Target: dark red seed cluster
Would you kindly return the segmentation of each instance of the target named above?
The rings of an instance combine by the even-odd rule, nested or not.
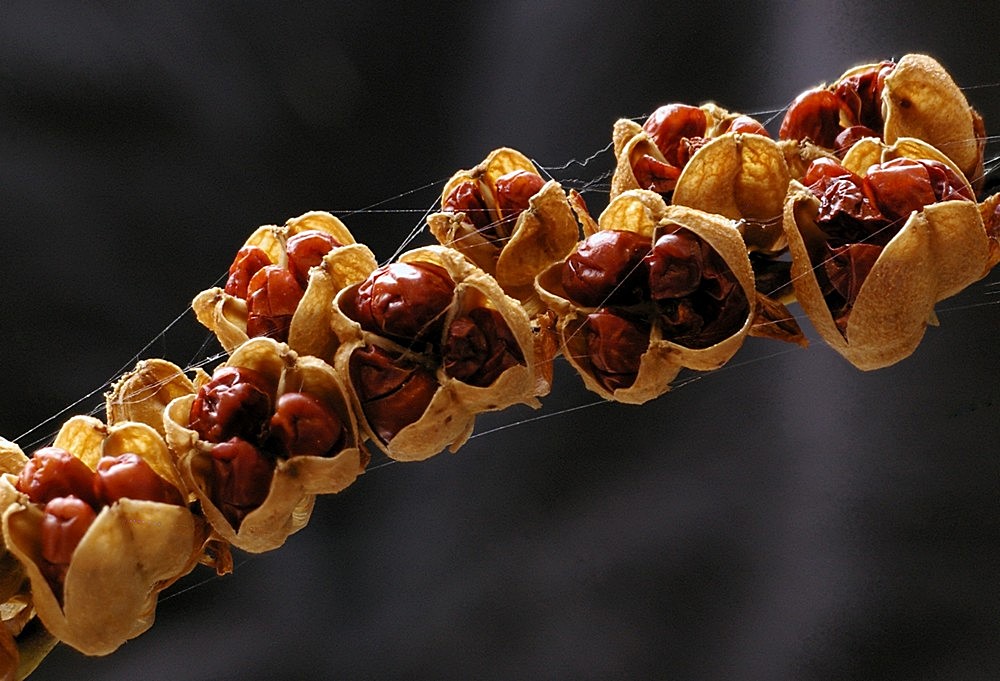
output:
[[[132,453],[101,457],[94,471],[70,452],[50,445],[36,451],[22,469],[15,486],[33,502],[42,506],[44,513],[40,531],[42,563],[40,567],[57,595],[62,593],[62,585],[74,551],[102,509],[122,499],[144,500],[183,506],[185,500],[177,487],[163,479],[139,455]]]
[[[266,336],[281,341],[287,341],[292,318],[307,288],[310,269],[320,264],[324,256],[332,250],[343,245],[331,235],[319,230],[307,230],[291,236],[286,243],[287,264],[274,263],[266,251],[257,246],[245,246],[239,250],[231,266],[224,289],[226,293],[247,301],[247,335],[251,337]]]
[[[708,347],[737,332],[743,325],[749,310],[749,301],[730,268],[715,250],[689,230],[681,228],[658,236],[656,241],[631,231],[602,230],[585,239],[565,261],[561,273],[561,284],[569,300],[583,308],[592,308],[580,330],[586,341],[587,357],[581,359],[589,363],[599,381],[610,391],[631,386],[637,376],[642,355],[647,351],[652,328],[658,326],[664,338],[683,346],[696,349]]]
[[[191,406],[189,425],[201,439],[214,445],[211,449],[212,468],[210,497],[234,528],[238,528],[245,516],[260,506],[268,496],[274,469],[278,460],[299,456],[331,456],[344,447],[346,431],[340,416],[315,397],[303,392],[286,392],[273,399],[276,387],[260,373],[247,368],[232,366],[218,369],[210,381],[200,388]]]

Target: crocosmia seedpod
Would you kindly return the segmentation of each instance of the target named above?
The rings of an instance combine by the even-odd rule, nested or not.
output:
[[[814,162],[801,183],[793,181],[785,204],[784,225],[792,258],[792,279],[798,301],[824,340],[858,368],[869,370],[891,365],[910,355],[918,345],[928,324],[936,324],[933,305],[986,275],[990,264],[990,240],[970,184],[950,159],[919,139],[902,139],[888,146],[872,138],[860,141],[847,152],[842,164],[832,161]]]
[[[363,425],[371,440],[391,457],[403,460],[422,460],[449,447],[454,451],[471,435],[476,413],[501,409],[519,403],[538,406],[537,397],[548,391],[551,378],[550,358],[538,357],[530,319],[518,302],[504,293],[495,280],[455,249],[431,245],[404,253],[397,261],[378,268],[368,279],[339,293],[335,302],[334,328],[342,344],[335,359],[338,369],[349,378],[350,390]]]
[[[191,304],[199,321],[213,331],[228,353],[252,337],[269,337],[288,344],[299,353],[317,356],[331,354],[335,349],[335,338],[330,334],[329,317],[332,298],[341,288],[365,277],[376,265],[374,256],[366,246],[356,243],[349,230],[339,219],[328,213],[315,211],[290,220],[283,226],[263,226],[254,231],[239,250],[232,264],[224,287],[213,287],[198,294]]]
[[[191,571],[201,558],[209,528],[191,512],[165,442],[153,428],[141,423],[126,422],[108,426],[93,417],[75,416],[65,423],[51,446],[36,451],[17,474],[7,473],[0,477],[0,499],[4,504],[3,531],[8,550],[22,563],[30,581],[33,605],[41,622],[53,636],[87,655],[104,655],[117,649],[122,643],[146,631],[153,623],[157,595],[174,581]]]
[[[663,394],[682,368],[711,371],[732,358],[750,332],[757,310],[753,276],[746,248],[732,220],[682,206],[667,206],[660,194],[647,190],[630,190],[615,198],[599,218],[599,230],[580,243],[574,252],[539,275],[535,283],[542,298],[557,315],[561,354],[576,368],[588,388],[607,399],[640,404]]]
[[[307,524],[317,495],[340,492],[362,473],[370,458],[360,441],[356,420],[340,379],[332,367],[316,357],[298,355],[285,344],[266,338],[253,338],[236,349],[228,360],[198,385],[196,392],[172,400],[165,410],[166,438],[176,455],[183,480],[200,503],[204,515],[219,536],[239,549],[259,553],[277,548],[292,534]]]
[[[517,150],[499,147],[474,168],[457,172],[446,184],[442,192],[440,211],[428,217],[428,227],[439,243],[460,251],[485,272],[495,277],[505,293],[520,301],[532,315],[539,311],[534,295],[533,279],[540,270],[567,254],[578,240],[580,229],[573,211],[583,200],[576,194],[572,205],[558,182],[544,179],[531,161]]]

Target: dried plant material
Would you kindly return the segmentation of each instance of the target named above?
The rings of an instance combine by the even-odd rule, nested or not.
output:
[[[535,281],[540,295],[558,317],[557,327],[562,353],[581,376],[587,388],[607,399],[638,404],[662,395],[682,368],[710,371],[723,365],[740,348],[756,317],[757,306],[753,275],[744,242],[731,219],[682,206],[668,206],[658,192],[632,189],[614,198],[599,218],[599,231],[581,243],[569,257],[543,271]]]
[[[31,584],[24,567],[15,555],[4,545],[0,545],[0,680],[24,679],[31,673],[56,644],[56,639],[38,622],[31,596]],[[18,475],[28,460],[18,445],[0,437],[0,474]],[[8,487],[0,483],[0,517],[6,508],[19,501],[19,497]]]
[[[787,249],[781,223],[783,201],[791,175],[787,161],[793,157],[800,162],[806,147],[791,149],[772,140],[761,124],[748,116],[728,112],[711,103],[700,107],[672,104],[660,108],[641,126],[628,119],[619,120],[614,127],[613,140],[617,161],[611,196],[634,189],[654,190],[670,203],[720,215],[735,221],[748,251],[770,256],[780,255]],[[780,337],[797,343],[805,340],[793,323],[791,337],[781,332]],[[781,301],[768,301],[766,309],[781,308]]]
[[[613,128],[612,139],[616,161],[616,166],[612,179],[611,198],[631,189],[643,189],[655,191],[669,200],[687,163],[707,141],[729,133],[748,133],[766,136],[767,132],[760,123],[748,116],[729,112],[710,102],[698,107],[677,103],[660,106],[641,126],[631,119],[618,119]]]
[[[442,190],[440,211],[428,217],[428,227],[440,244],[458,250],[485,272],[495,277],[505,293],[520,301],[533,314],[539,311],[534,295],[533,280],[538,272],[570,251],[578,240],[580,229],[565,193],[556,180],[545,181],[529,159],[514,149],[500,148],[493,151],[473,169],[456,172]],[[582,199],[577,193],[574,208],[579,208]]]
[[[772,140],[764,135],[745,133],[728,133],[707,142],[694,153],[679,176],[672,198],[673,203],[720,215],[736,221],[748,250],[766,253],[781,253],[786,247],[781,221],[784,198],[791,178],[782,149]]]
[[[54,505],[63,501],[61,496],[45,502],[31,498],[42,488],[31,487],[25,491],[18,475],[7,473],[0,477],[0,499],[4,503],[3,528],[5,543],[22,564],[31,584],[32,603],[46,629],[61,641],[88,655],[106,655],[152,626],[158,593],[196,566],[208,528],[184,504],[122,496],[112,500],[106,495],[123,491],[122,487],[84,485],[78,492],[82,498],[101,490],[95,509],[87,512],[95,515],[64,564],[52,564],[48,547],[68,540],[51,538],[48,519]],[[128,422],[109,427],[92,417],[76,416],[64,424],[51,447],[70,453],[91,472],[99,465],[94,479],[107,480],[109,458],[135,456],[156,472],[172,470],[172,458],[162,438],[148,425]],[[157,483],[179,503],[184,495],[169,478],[160,476]]]
[[[907,54],[897,62],[887,61],[855,67],[847,71],[831,84],[814,87],[800,94],[789,108],[781,124],[780,136],[782,140],[808,140],[840,157],[858,141],[867,137],[877,138],[891,145],[904,138],[920,139],[935,147],[952,159],[977,192],[982,186],[985,133],[981,117],[969,104],[963,93],[940,63],[927,55]]]
[[[982,183],[985,136],[981,117],[969,104],[964,94],[941,64],[929,56],[917,54],[907,54],[886,77],[882,98],[885,115],[884,141],[891,145],[904,138],[918,138],[937,148],[949,157],[978,191]]]
[[[815,160],[819,158],[837,159],[838,157],[831,151],[818,146],[808,139],[797,140],[793,139],[778,139],[776,143],[783,154],[790,178],[801,180],[810,164]]]
[[[58,640],[49,632],[45,628],[37,617],[32,617],[18,633],[7,632],[17,649],[16,665],[14,668],[0,667],[0,674],[9,675],[0,678],[22,681],[30,676],[57,644]]]
[[[989,242],[989,254],[987,268],[991,269],[1000,262],[1000,192],[986,198],[980,205],[980,212]]]
[[[59,641],[48,632],[37,617],[33,604],[30,591],[30,582],[26,577],[24,569],[13,555],[7,551],[0,561],[0,569],[3,573],[16,576],[23,584],[0,604],[0,681],[20,681],[28,677],[54,648]]]
[[[356,481],[370,459],[361,443],[356,419],[339,377],[330,365],[316,357],[299,355],[286,345],[267,338],[254,338],[241,345],[198,391],[173,399],[165,411],[166,439],[177,456],[181,477],[200,503],[204,515],[219,536],[236,547],[256,554],[282,546],[287,537],[307,524],[317,495],[337,493]],[[249,402],[238,385],[240,379],[254,388]],[[239,379],[221,383],[220,376],[227,372]]]
[[[199,321],[216,335],[224,349],[230,353],[251,337],[266,336],[285,342],[298,352],[315,356],[331,355],[336,349],[335,340],[329,333],[330,305],[333,297],[340,289],[365,277],[376,265],[375,257],[367,247],[357,243],[345,225],[330,213],[314,211],[290,220],[282,226],[263,226],[254,231],[241,248],[231,267],[225,287],[214,287],[201,292],[193,299],[192,306]]]
[[[148,424],[164,436],[163,416],[167,405],[176,398],[193,393],[196,388],[195,383],[172,363],[165,360],[153,358],[141,361],[132,371],[127,373],[115,383],[105,397],[107,419],[109,424],[125,421],[136,421]]]
[[[28,460],[20,447],[15,443],[0,436],[0,474],[5,473],[9,473],[18,474]]]
[[[845,155],[843,167],[818,165],[805,174],[809,186],[793,181],[785,206],[784,224],[793,261],[792,278],[797,298],[822,338],[856,367],[867,371],[890,365],[910,355],[918,345],[928,324],[935,324],[934,305],[983,277],[989,267],[989,240],[970,185],[952,161],[921,140],[902,139],[890,146],[871,139],[861,141]]]
[[[400,460],[425,460],[446,448],[456,451],[471,435],[476,414],[521,403],[538,407],[538,397],[550,389],[552,357],[538,357],[550,346],[534,336],[531,320],[518,302],[504,293],[496,281],[455,249],[432,245],[403,253],[397,262],[379,268],[368,279],[339,293],[335,301],[334,328],[342,343],[336,357],[337,369],[349,378],[350,392],[367,436],[390,457]]]

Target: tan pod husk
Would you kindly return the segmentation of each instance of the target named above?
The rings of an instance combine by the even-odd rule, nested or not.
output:
[[[28,459],[18,444],[0,436],[0,473],[9,473],[18,474],[28,460]]]
[[[881,97],[882,139],[890,145],[904,138],[916,138],[926,142],[951,158],[977,192],[981,189],[983,178],[983,163],[985,144],[985,130],[981,116],[972,108],[964,94],[941,64],[926,54],[907,54],[899,60],[885,76]],[[850,68],[829,85],[819,86],[833,92],[844,80],[880,65],[873,63]],[[841,126],[853,124],[841,113]],[[793,178],[801,179],[803,174],[792,171]]]
[[[164,436],[164,413],[168,404],[176,398],[193,393],[196,389],[196,384],[171,362],[161,359],[147,359],[139,362],[136,368],[122,376],[105,396],[105,403],[108,423],[113,424],[124,421],[136,421],[148,424]]]
[[[31,593],[31,583],[21,562],[4,544],[0,544],[0,681],[18,681],[27,677],[54,647],[58,641],[40,624],[35,611]],[[0,437],[0,474],[18,475],[28,459],[17,444]],[[20,502],[20,496],[11,485],[0,482],[0,518],[7,507]]]
[[[882,96],[884,123],[884,141],[891,145],[903,138],[918,138],[937,148],[952,160],[977,191],[982,186],[985,139],[981,117],[969,104],[964,94],[941,64],[930,56],[919,54],[906,54],[886,77]]]
[[[236,366],[254,369],[270,379],[277,389],[273,402],[284,392],[304,392],[318,399],[338,414],[346,431],[345,446],[333,457],[297,456],[278,460],[271,482],[268,495],[258,508],[248,513],[238,528],[234,528],[211,498],[211,451],[213,443],[201,440],[196,432],[189,427],[191,407],[196,397],[195,393],[176,398],[167,407],[165,415],[166,439],[177,458],[182,479],[200,503],[205,517],[219,536],[236,547],[252,553],[260,553],[280,547],[290,535],[301,529],[308,523],[317,495],[338,493],[352,484],[364,470],[369,460],[368,452],[361,443],[356,418],[339,377],[331,366],[319,358],[299,355],[285,344],[266,338],[253,338],[237,348],[223,366]]]
[[[616,163],[611,183],[610,199],[624,192],[635,189],[642,189],[633,171],[632,162],[637,156],[648,155],[661,162],[667,161],[650,136],[643,129],[642,125],[631,119],[620,119],[613,125],[612,140]],[[704,138],[709,139],[719,136],[719,131],[740,114],[730,112],[712,103],[706,103],[697,107],[705,113],[707,125]]]
[[[537,338],[527,313],[517,301],[506,294],[494,279],[458,251],[444,246],[428,246],[407,251],[398,260],[409,263],[427,262],[444,268],[455,284],[454,295],[444,321],[444,334],[456,316],[474,307],[489,307],[499,312],[516,340],[525,362],[508,368],[489,386],[476,386],[448,376],[438,360],[430,355],[420,354],[365,330],[341,311],[339,304],[335,301],[334,328],[343,345],[337,353],[336,364],[342,375],[349,376],[349,357],[358,348],[370,344],[407,356],[434,370],[439,386],[422,417],[400,430],[389,442],[383,442],[367,420],[356,390],[351,386],[350,393],[363,428],[370,439],[389,456],[398,460],[423,460],[448,448],[455,452],[472,434],[476,413],[503,409],[516,404],[525,404],[535,408],[540,406],[538,397],[548,393],[551,387],[551,348]]]
[[[607,399],[626,403],[641,404],[667,392],[671,382],[683,368],[704,371],[718,368],[727,362],[740,348],[749,332],[757,311],[753,274],[746,248],[734,223],[724,217],[683,206],[667,205],[658,193],[647,190],[630,190],[614,198],[599,218],[600,229],[631,231],[656,239],[663,230],[684,227],[699,237],[718,253],[734,273],[748,301],[749,312],[742,326],[730,336],[706,348],[692,349],[663,338],[658,322],[653,324],[648,348],[641,358],[637,377],[631,386],[610,391],[597,380],[580,357],[584,354],[579,329],[588,314],[596,309],[579,307],[569,299],[562,287],[560,275],[564,260],[548,268],[535,281],[542,298],[560,318],[557,325],[562,353],[580,375],[588,389]]]
[[[369,423],[362,404],[353,385],[350,391],[361,425],[368,439],[392,459],[399,461],[421,461],[438,454],[447,449],[454,453],[469,439],[474,429],[476,414],[464,405],[455,391],[455,380],[443,385],[439,385],[425,410],[417,420],[401,429],[386,443],[376,433],[376,429]],[[357,339],[343,344],[338,350],[336,362],[341,373],[349,375],[349,362],[354,351],[370,344],[394,352],[401,352],[418,363],[427,366],[428,362],[425,358],[407,353],[394,343],[374,335],[365,334],[366,340]]]
[[[536,274],[549,264],[564,257],[578,241],[580,229],[566,194],[559,183],[549,179],[536,194],[530,197],[528,209],[519,214],[509,231],[510,236],[500,244],[480,234],[464,213],[438,212],[427,217],[428,227],[440,244],[458,250],[485,272],[495,277],[504,292],[520,301],[533,314],[539,312],[532,283]],[[441,197],[442,204],[457,184],[469,180],[477,181],[493,223],[501,220],[495,201],[496,181],[505,174],[517,170],[539,175],[533,163],[518,151],[508,148],[494,149],[477,167],[455,173],[445,185]]]
[[[840,162],[838,158],[834,153],[815,144],[809,140],[780,139],[776,142],[783,156],[791,179],[802,179],[811,163],[819,158],[826,158]]]
[[[713,139],[696,151],[682,170],[671,199],[672,204],[691,207],[709,213],[714,213],[736,221],[748,250],[766,253],[779,253],[787,246],[781,224],[782,207],[791,177],[781,148],[771,139],[762,135],[745,133],[727,133]]]
[[[318,230],[330,234],[343,245],[327,254],[320,265],[311,270],[308,285],[291,321],[288,344],[299,353],[317,356],[332,355],[336,347],[335,339],[329,333],[330,302],[338,290],[363,278],[377,266],[374,255],[367,246],[357,243],[345,225],[333,215],[320,211],[313,211],[290,220],[281,226],[267,225],[258,228],[247,239],[243,246],[257,246],[266,252],[273,263],[284,266],[288,262],[284,244],[294,235],[307,230]],[[213,332],[228,354],[247,341],[247,304],[245,300],[228,294],[220,287],[214,287],[198,293],[192,302],[192,307],[199,321]]]
[[[845,331],[841,333],[823,296],[814,268],[820,266],[825,236],[815,222],[820,203],[810,190],[794,180],[785,203],[784,225],[792,258],[792,279],[798,301],[823,340],[860,370],[872,370],[891,365],[909,356],[919,344],[928,324],[936,325],[934,307],[937,302],[955,294],[989,272],[989,242],[977,204],[972,201],[956,200],[935,203],[911,214],[901,229],[882,251],[861,287],[847,320]],[[895,145],[887,146],[874,139],[860,140],[845,156],[844,167],[863,176],[870,165],[901,157],[940,160],[957,170],[954,163],[922,141],[912,139],[898,140]]]
[[[123,643],[147,630],[153,623],[157,596],[162,590],[193,569],[198,562],[208,527],[186,507],[144,500],[123,499],[103,507],[75,549],[65,577],[61,596],[56,594],[41,571],[40,528],[44,509],[16,490],[16,476],[9,473],[0,477],[0,498],[14,499],[3,513],[3,531],[6,544],[23,565],[31,584],[32,599],[39,618],[53,636],[88,656],[111,653]],[[109,427],[93,417],[75,416],[64,424],[52,445],[68,450],[93,469],[101,456],[114,456],[128,452],[137,453],[160,475],[173,483],[178,475],[163,475],[172,469],[172,460],[163,439],[148,425],[126,421]]]
[[[737,114],[728,112],[713,104],[704,104],[700,108],[705,112],[708,123],[705,136],[707,142],[696,151],[681,169],[674,189],[668,198],[671,203],[721,215],[737,222],[748,250],[771,254],[782,252],[786,246],[781,220],[783,201],[792,175],[788,164],[790,149],[763,135],[734,132],[719,133]],[[641,188],[631,168],[636,155],[649,155],[664,163],[664,156],[639,124],[629,119],[621,119],[614,125],[613,140],[616,157],[616,167],[612,182],[611,198],[625,191]],[[806,153],[805,148],[795,147],[794,152],[797,158]]]
[[[990,270],[1000,262],[1000,193],[996,193],[984,199],[979,205],[980,212],[989,240],[989,254],[987,266]]]

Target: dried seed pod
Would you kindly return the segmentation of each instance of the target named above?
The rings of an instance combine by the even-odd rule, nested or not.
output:
[[[771,140],[763,126],[748,116],[728,112],[712,104],[697,107],[675,104],[661,107],[641,127],[629,120],[620,120],[615,124],[614,137],[617,165],[612,185],[612,196],[636,188],[655,190],[672,203],[720,215],[735,221],[748,250],[754,253],[754,270],[761,270],[764,287],[758,291],[762,320],[754,326],[754,334],[805,345],[805,337],[783,304],[790,301],[782,282],[773,282],[775,273],[787,272],[787,265],[774,260],[787,249],[781,223],[782,205],[791,175],[788,163],[810,152],[807,148],[783,146]]]
[[[112,425],[124,421],[136,421],[148,424],[164,436],[164,415],[166,407],[173,399],[193,393],[196,389],[196,384],[174,364],[166,360],[154,358],[140,361],[134,369],[126,374],[116,382],[105,396],[105,403],[108,423]]]
[[[980,205],[980,212],[989,241],[989,254],[987,268],[991,269],[1000,262],[1000,192],[986,198]]]
[[[263,226],[254,231],[240,250],[230,269],[230,274],[225,287],[213,287],[198,294],[191,304],[200,322],[213,331],[226,351],[231,353],[251,336],[264,335],[286,342],[299,353],[316,356],[333,355],[337,340],[329,333],[330,303],[339,289],[364,278],[377,265],[374,256],[366,246],[357,243],[345,225],[330,213],[315,211],[287,221],[283,226]]]
[[[765,135],[766,131],[760,124],[745,115],[729,112],[709,102],[698,107],[674,103],[660,107],[641,125],[629,119],[620,119],[615,123],[612,134],[616,165],[612,179],[611,198],[631,189],[643,189],[655,191],[669,200],[687,163],[707,141],[726,134],[745,133]]]
[[[923,140],[950,157],[976,190],[981,189],[985,138],[982,119],[941,64],[927,55],[907,54],[897,62],[887,61],[852,68],[829,85],[815,87],[799,95],[786,114],[779,135],[782,140],[808,140],[841,156],[858,141],[866,137],[877,137],[891,145],[902,139],[913,138]]]
[[[538,354],[530,320],[521,305],[503,292],[497,281],[456,250],[442,246],[430,246],[403,253],[397,262],[381,267],[366,281],[345,289],[334,300],[334,329],[342,344],[335,359],[339,371],[350,378],[350,391],[364,431],[388,456],[401,460],[424,460],[448,447],[454,452],[472,433],[476,414],[520,403],[538,406],[537,396],[547,393],[552,377],[545,358]]]
[[[977,191],[982,187],[985,134],[982,118],[969,104],[964,94],[941,64],[929,56],[917,54],[908,54],[899,60],[894,69],[886,76],[882,99],[884,115],[884,141],[890,145],[906,138],[921,139],[944,153],[953,161]]]
[[[301,355],[271,338],[252,338],[237,349],[196,392],[177,397],[165,408],[166,439],[178,458],[180,473],[187,486],[199,501],[205,517],[219,535],[234,546],[257,554],[284,544],[287,537],[307,524],[317,494],[338,493],[356,480],[370,459],[362,444],[353,410],[335,369],[316,357]],[[228,419],[223,413],[237,414],[237,418],[257,421],[236,431],[213,429],[216,419]],[[267,408],[263,413],[249,407],[244,398],[265,391]],[[289,406],[283,398],[294,393],[299,399]],[[246,409],[256,414],[246,419],[238,415]],[[249,385],[249,390],[232,389],[240,385]]]
[[[771,138],[758,134],[728,132],[711,140],[698,149],[686,164],[677,181],[672,198],[672,203],[698,209],[705,212],[718,214],[737,222],[740,231],[749,250],[770,254],[781,253],[787,246],[781,224],[783,202],[791,177],[781,148]]]
[[[953,162],[925,142],[904,138],[889,146],[869,138],[857,143],[844,157],[843,169],[820,168],[805,175],[812,189],[794,180],[785,203],[784,225],[792,258],[792,275],[797,298],[822,338],[856,367],[867,371],[890,365],[910,355],[918,345],[928,324],[936,324],[933,305],[986,275],[989,265],[989,239],[970,185]],[[893,172],[876,183],[867,179],[888,168]],[[901,204],[907,206],[902,217],[893,216]]]
[[[21,488],[20,478],[8,472],[0,478],[0,501],[6,508],[3,514],[3,531],[6,544],[22,564],[31,583],[33,605],[46,629],[56,638],[89,655],[106,655],[152,626],[158,593],[194,568],[201,555],[209,528],[184,505],[138,498],[144,493],[141,485],[122,497],[123,486],[119,484],[115,498],[102,499],[96,509],[72,496],[56,498],[46,504],[35,503]],[[52,446],[72,453],[93,471],[103,458],[132,454],[134,465],[141,465],[147,479],[172,491],[174,501],[182,501],[182,492],[173,482],[177,477],[167,445],[155,430],[145,424],[129,422],[108,426],[91,417],[77,416],[64,423]],[[63,514],[67,505],[82,504],[90,520],[74,530],[72,518]]]
[[[0,544],[0,679],[22,679],[28,676],[54,647],[57,641],[38,621],[31,595],[31,584],[24,567],[15,555],[4,545]],[[0,437],[0,474],[19,475],[28,461],[20,447],[14,443]],[[9,506],[20,501],[13,487],[0,483],[0,518]]]
[[[750,261],[743,241],[732,220],[683,206],[668,206],[660,195],[650,190],[630,190],[614,198],[599,218],[600,231],[582,244],[601,239],[604,232],[627,233],[612,241],[645,242],[648,250],[641,259],[605,256],[602,249],[590,249],[581,258],[579,250],[542,272],[535,281],[540,296],[557,315],[561,351],[582,377],[587,388],[608,399],[639,404],[663,394],[680,369],[712,370],[724,364],[740,348],[755,319],[757,306]],[[576,284],[566,287],[563,283],[581,275],[566,275],[567,270],[588,268],[586,301],[575,300]],[[636,271],[641,271],[639,293],[620,300],[610,293],[624,281],[633,281]],[[590,295],[605,290],[610,294],[602,301]]]
[[[440,244],[459,250],[485,272],[495,277],[505,293],[519,300],[533,315],[539,311],[532,283],[536,274],[551,263],[562,258],[573,248],[579,237],[580,228],[574,215],[583,201],[576,194],[573,208],[562,188],[555,180],[545,181],[530,160],[518,151],[508,148],[494,149],[477,167],[457,172],[446,184],[442,192],[440,212],[428,216],[428,227]]]

